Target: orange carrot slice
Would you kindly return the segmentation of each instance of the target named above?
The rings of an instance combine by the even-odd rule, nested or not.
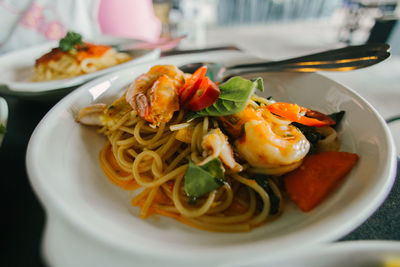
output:
[[[286,192],[289,196],[298,206],[302,211],[307,212],[316,207],[326,196],[330,192],[342,181],[351,170],[358,160],[359,158],[357,154],[345,152],[330,151],[308,156],[300,167],[294,171],[285,175],[284,179]]]

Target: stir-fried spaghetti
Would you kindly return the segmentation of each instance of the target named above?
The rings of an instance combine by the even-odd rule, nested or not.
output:
[[[83,37],[76,33],[68,32],[67,36],[60,40],[60,46],[53,49],[36,60],[33,74],[31,78],[32,81],[39,82],[69,78],[98,71],[102,69],[114,66],[123,63],[132,59],[132,57],[126,53],[122,53],[117,51],[111,47],[106,45],[100,45],[84,42],[80,39]]]
[[[105,135],[108,140],[101,151],[99,158],[102,169],[112,182],[122,188],[136,191],[130,204],[140,207],[140,217],[144,218],[156,214],[170,217],[191,226],[211,231],[226,232],[248,231],[278,217],[284,210],[284,200],[282,176],[299,168],[310,151],[337,151],[340,145],[335,131],[330,125],[335,122],[321,113],[300,107],[303,113],[313,114],[317,119],[303,118],[298,114],[296,121],[311,124],[321,124],[320,127],[304,126],[318,138],[310,142],[305,130],[301,131],[291,121],[270,111],[279,112],[282,104],[257,96],[250,92],[249,97],[237,111],[217,116],[213,109],[202,109],[196,113],[183,108],[178,108],[170,103],[176,103],[177,92],[183,85],[182,79],[189,81],[175,66],[155,66],[148,73],[141,76],[127,90],[124,95],[109,106],[103,105],[90,106],[81,110],[79,117],[80,123],[101,125],[99,132]],[[217,99],[224,99],[224,90],[231,85],[235,88],[242,87],[244,83],[253,88],[258,83],[239,78],[220,86],[221,96]],[[286,106],[285,113],[291,107],[296,109],[300,106]],[[163,109],[156,110],[160,105]],[[214,107],[220,104],[216,101]],[[87,120],[90,116],[93,121]]]

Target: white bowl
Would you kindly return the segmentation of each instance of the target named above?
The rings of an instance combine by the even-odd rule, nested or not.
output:
[[[248,258],[268,257],[278,259],[294,251],[301,251],[311,245],[337,240],[350,232],[367,219],[379,206],[388,194],[394,181],[396,162],[393,140],[384,121],[370,105],[354,91],[318,74],[278,73],[263,74],[265,87],[265,96],[273,96],[276,100],[293,102],[327,113],[344,110],[346,114],[339,130],[343,151],[356,152],[361,159],[343,184],[318,207],[309,213],[303,213],[289,202],[283,216],[277,220],[246,233],[215,233],[195,229],[166,217],[154,217],[144,220],[139,218],[137,209],[130,206],[130,194],[109,183],[99,166],[98,154],[106,139],[93,129],[77,124],[74,119],[77,110],[93,102],[110,102],[118,96],[130,82],[156,64],[173,64],[178,66],[189,62],[212,61],[227,64],[243,63],[257,60],[238,52],[216,52],[204,54],[175,56],[133,67],[127,70],[105,76],[86,84],[70,94],[53,107],[36,128],[29,143],[26,159],[27,168],[31,183],[47,212],[47,219],[43,247],[45,259],[52,266],[97,266],[166,265],[215,266],[223,263],[227,265]]]

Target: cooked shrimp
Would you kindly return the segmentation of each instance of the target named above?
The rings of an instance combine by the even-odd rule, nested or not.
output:
[[[149,72],[138,77],[135,81],[128,89],[126,93],[126,100],[131,106],[137,112],[139,116],[152,123],[158,125],[163,122],[168,122],[172,117],[175,111],[179,110],[179,103],[178,90],[185,82],[184,73],[175,66],[171,65],[158,65],[151,68]]]
[[[203,138],[202,143],[202,147],[206,153],[210,154],[210,155],[215,157],[219,157],[224,164],[224,165],[237,172],[239,172],[243,169],[241,165],[236,162],[234,158],[232,149],[228,142],[228,139],[222,132],[219,128],[209,131]]]
[[[77,117],[77,121],[82,124],[86,125],[95,126],[105,126],[111,128],[127,113],[132,110],[131,106],[125,101],[125,97],[122,96],[111,104],[112,105],[107,105],[103,103],[96,103],[82,108],[79,112]]]
[[[234,144],[238,153],[242,157],[253,167],[265,173],[280,175],[297,167],[309,151],[310,145],[308,141],[299,129],[289,124],[290,122],[277,117],[264,108],[255,108],[248,106],[245,110],[230,117],[221,118],[226,130],[231,133],[236,139]]]
[[[81,109],[78,114],[77,121],[82,124],[86,125],[97,126],[101,126],[102,124],[100,117],[103,114],[107,107],[107,105],[102,103],[95,103],[97,104],[90,105]]]

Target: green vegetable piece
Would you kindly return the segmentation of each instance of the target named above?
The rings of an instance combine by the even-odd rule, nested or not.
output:
[[[304,125],[296,122],[292,122],[291,124],[299,129],[310,143],[310,149],[308,153],[310,154],[315,153],[318,145],[318,141],[321,140],[323,140],[325,138],[321,133],[317,132],[316,127]]]
[[[257,89],[262,92],[264,91],[264,87],[263,80],[262,78],[257,78],[255,79],[251,79],[252,82],[256,83],[256,89]]]
[[[215,159],[211,160],[204,164],[200,166],[199,167],[206,171],[216,178],[216,179],[223,180],[224,178],[224,170],[222,166],[222,162],[217,158],[213,158]]]
[[[199,111],[195,112],[191,112],[187,114],[186,119],[190,121],[196,118],[207,116],[225,116],[235,114],[241,112],[247,105],[252,95],[256,89],[262,91],[264,90],[262,78],[258,78],[253,80],[250,80],[237,76],[233,77],[224,83],[219,86],[220,92],[219,97],[215,103],[208,107]]]
[[[269,197],[270,201],[270,210],[269,215],[274,215],[278,213],[279,211],[280,201],[281,201],[279,197],[278,197],[270,186],[271,178],[265,175],[257,174],[252,177],[257,183],[260,186],[265,190]]]
[[[70,31],[68,32],[67,32],[66,36],[59,41],[59,47],[62,51],[66,52],[71,50],[74,49],[76,44],[83,44],[82,37],[80,34],[75,32]]]
[[[217,158],[216,158],[201,166],[198,166],[189,160],[189,165],[184,178],[184,188],[187,195],[191,198],[195,198],[200,197],[219,188],[220,186],[224,184],[224,172],[222,166],[222,162]]]
[[[341,111],[333,113],[328,115],[330,117],[334,120],[335,120],[336,124],[331,126],[332,128],[336,129],[342,120],[345,114],[345,112],[346,111],[342,110]]]
[[[6,132],[6,128],[1,122],[0,124],[0,134],[5,134]]]

